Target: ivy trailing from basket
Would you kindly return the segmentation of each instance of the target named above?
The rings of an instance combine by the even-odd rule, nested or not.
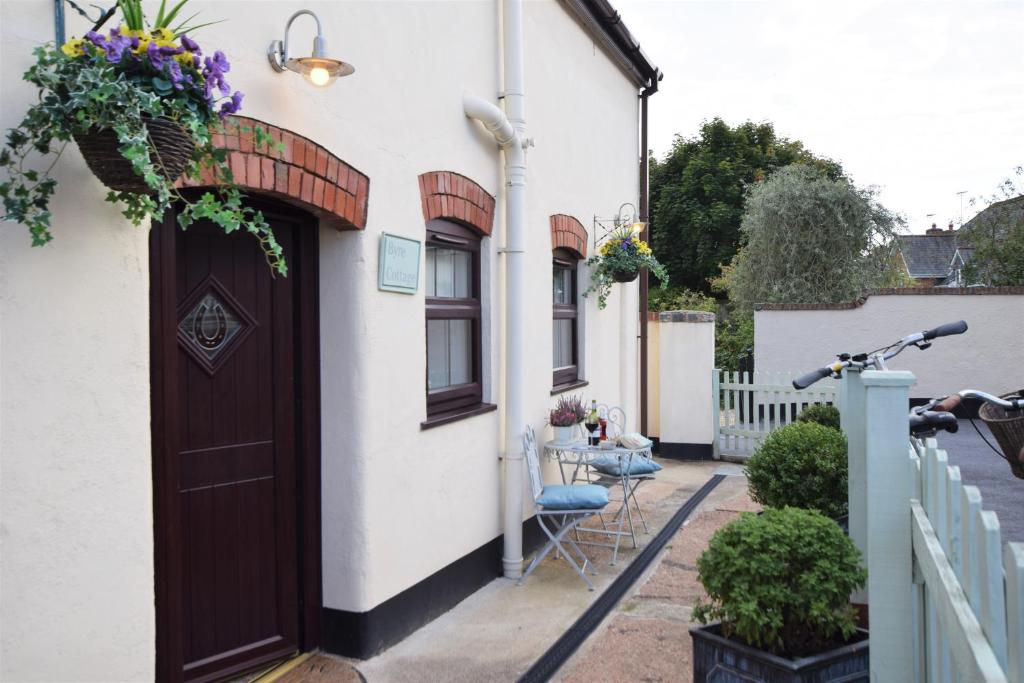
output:
[[[33,50],[36,60],[23,77],[39,89],[38,101],[29,108],[20,124],[8,131],[0,157],[0,166],[8,176],[0,185],[4,220],[27,225],[34,246],[41,246],[52,240],[50,202],[58,183],[50,175],[70,140],[77,139],[84,152],[84,140],[101,132],[112,132],[111,141],[137,178],[124,189],[112,188],[105,199],[120,206],[124,216],[137,226],[148,220],[160,220],[172,204],[180,202],[183,207],[176,219],[183,230],[198,220],[210,220],[229,234],[242,228],[258,240],[273,271],[287,275],[283,251],[261,212],[245,205],[227,162],[227,151],[213,146],[213,134],[224,131],[226,117],[239,111],[244,93],[231,91],[225,77],[231,66],[222,51],[208,55],[185,33],[200,27],[184,25],[196,15],[172,27],[186,0],[168,9],[163,1],[155,21],[148,25],[139,0],[117,1],[125,22],[105,35],[92,31],[61,46],[45,45]],[[217,186],[189,200],[175,187],[181,169],[171,170],[154,143],[154,122],[184,132],[184,173],[191,178],[207,177]],[[257,126],[253,131],[255,145],[263,148],[273,143],[268,133]]]

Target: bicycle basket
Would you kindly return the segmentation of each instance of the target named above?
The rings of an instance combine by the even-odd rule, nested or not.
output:
[[[1024,479],[1024,463],[1021,459],[1021,454],[1024,447],[1024,411],[1007,411],[1000,407],[986,402],[981,407],[978,414],[981,419],[989,428],[1002,450],[1014,475],[1019,478]],[[1024,390],[1004,395],[1000,398],[1018,398],[1024,394]]]

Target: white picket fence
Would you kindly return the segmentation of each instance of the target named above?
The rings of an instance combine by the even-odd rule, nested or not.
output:
[[[721,454],[742,456],[750,454],[772,431],[791,422],[808,405],[817,403],[838,405],[839,393],[835,380],[822,380],[805,390],[795,390],[792,383],[796,373],[768,372],[739,373],[714,369],[712,377],[714,402],[713,423],[717,432],[714,448],[716,458]]]
[[[1001,544],[999,521],[994,512],[983,510],[980,491],[962,481],[959,468],[949,466],[946,453],[938,448],[934,439],[908,446],[907,406],[914,375],[908,371],[847,371],[842,382],[842,423],[849,442],[850,536],[864,555],[868,571],[867,589],[854,598],[869,605],[871,681],[881,683],[1024,682],[1024,543]]]
[[[977,487],[962,483],[959,468],[948,464],[946,451],[940,450],[933,438],[924,443],[914,439],[910,449],[913,489],[910,495],[912,546],[914,562],[914,679],[921,682],[954,681],[1024,681],[1024,543],[1007,543],[1003,549],[996,513],[982,509],[982,497]]]

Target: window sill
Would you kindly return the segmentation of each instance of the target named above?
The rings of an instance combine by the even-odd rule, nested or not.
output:
[[[425,421],[421,422],[421,430],[425,430],[429,429],[493,411],[497,409],[496,404],[488,404],[482,403],[470,407],[430,416]]]
[[[550,393],[552,396],[575,389],[587,386],[589,382],[585,380],[578,380],[576,381],[559,385],[553,387]]]

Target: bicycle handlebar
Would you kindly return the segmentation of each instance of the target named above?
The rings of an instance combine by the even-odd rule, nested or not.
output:
[[[944,324],[932,329],[922,332],[923,340],[927,341],[939,337],[961,334],[968,330],[968,326],[964,319],[956,322]]]
[[[798,378],[793,380],[792,385],[797,389],[804,389],[822,379],[829,376],[846,366],[842,363],[837,363],[830,366],[823,367],[808,373]]]
[[[962,401],[962,397],[958,394],[954,394],[944,399],[933,407],[934,411],[951,412],[959,406]]]
[[[908,346],[916,346],[922,350],[928,348],[929,344],[920,343],[939,337],[960,334],[968,330],[968,325],[964,320],[944,324],[932,329],[908,335],[897,342],[878,351],[851,357],[846,354],[840,355],[841,361],[818,369],[793,380],[792,384],[795,389],[801,390],[832,374],[838,375],[844,368],[853,366],[861,368],[873,367],[884,369],[884,361],[897,355]]]

